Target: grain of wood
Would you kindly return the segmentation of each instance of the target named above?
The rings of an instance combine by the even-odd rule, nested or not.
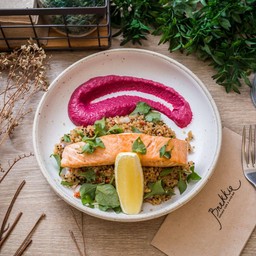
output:
[[[2,219],[17,185],[25,178],[26,184],[13,209],[10,222],[17,216],[18,212],[22,211],[23,215],[19,223],[2,248],[1,255],[13,255],[29,231],[30,226],[42,212],[46,212],[46,219],[40,224],[40,232],[36,232],[33,237],[33,242],[27,250],[25,255],[42,255],[46,256],[57,255],[78,255],[75,245],[70,237],[69,230],[73,230],[80,248],[83,248],[83,240],[68,205],[54,193],[39,170],[35,157],[29,157],[19,162],[7,176],[4,183],[0,185],[0,219]],[[165,218],[163,217],[148,221],[136,223],[115,223],[95,218],[84,214],[83,226],[85,233],[86,253],[90,256],[110,255],[115,256],[123,255],[130,256],[144,255],[151,256],[164,256],[164,254],[149,244]],[[240,134],[244,124],[256,124],[256,109],[252,104],[249,95],[249,87],[245,86],[241,89],[240,95],[234,93],[226,94],[223,88],[215,83],[211,77],[215,72],[207,64],[197,60],[195,56],[188,56],[177,53],[169,53],[167,45],[158,45],[159,38],[150,36],[143,46],[126,45],[125,47],[135,47],[154,51],[173,58],[194,72],[203,82],[210,92],[217,105],[224,126]],[[43,93],[39,93],[33,98],[30,104],[34,112],[27,116],[4,149],[0,149],[1,160],[11,160],[19,154],[33,151],[32,142],[32,135],[33,115]],[[48,52],[52,56],[49,64],[48,73],[50,82],[67,67],[82,58],[96,52],[92,51],[66,52]],[[242,256],[249,256],[256,255],[256,231],[255,229],[243,250]],[[115,38],[112,42],[112,48],[119,48],[120,38]],[[80,213],[74,209],[78,216]]]

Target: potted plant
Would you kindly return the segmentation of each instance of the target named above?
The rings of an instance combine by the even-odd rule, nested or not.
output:
[[[74,37],[81,36],[85,36],[93,32],[97,28],[89,25],[95,24],[99,18],[99,16],[95,14],[71,14],[69,15],[65,15],[65,21],[63,15],[55,15],[47,16],[46,22],[50,24],[62,25],[64,26],[53,27],[54,30],[63,35],[69,34],[69,36],[76,36]],[[104,0],[38,0],[39,7],[44,8],[53,8],[74,7],[92,7],[103,6],[105,2]]]

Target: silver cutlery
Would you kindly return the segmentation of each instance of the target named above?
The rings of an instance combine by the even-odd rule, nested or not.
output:
[[[255,73],[254,78],[252,82],[251,95],[251,97],[252,101],[256,108],[256,75]]]
[[[256,188],[256,125],[250,125],[249,128],[249,138],[247,141],[246,136],[246,129],[245,125],[243,129],[242,142],[242,152],[241,150],[242,156],[241,154],[242,160],[242,165],[244,173],[245,176],[250,183]]]

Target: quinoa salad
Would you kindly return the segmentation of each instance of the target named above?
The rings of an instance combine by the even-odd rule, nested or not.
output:
[[[60,163],[64,148],[69,144],[84,141],[89,138],[94,138],[99,128],[106,134],[123,133],[141,133],[149,135],[166,137],[170,138],[176,138],[175,132],[163,122],[160,117],[160,113],[148,108],[144,112],[142,105],[149,107],[144,103],[138,103],[136,109],[130,115],[122,116],[109,117],[96,121],[94,125],[89,125],[85,127],[80,126],[75,128],[68,133],[63,135],[55,146],[52,155],[55,159],[59,167],[59,174],[61,178],[61,184],[74,190],[74,196],[81,199],[81,202],[86,206],[93,207],[98,207],[102,210],[106,211],[111,209],[117,212],[122,210],[118,207],[118,203],[113,206],[109,205],[103,205],[95,201],[95,191],[88,190],[88,183],[92,187],[96,189],[98,184],[111,184],[115,190],[115,184],[114,165],[94,166],[78,168],[61,168]],[[194,162],[190,161],[185,166],[165,167],[150,167],[142,166],[144,179],[144,201],[153,205],[158,205],[170,199],[176,193],[182,194],[186,189],[188,183],[192,180],[200,180],[200,176],[194,171]],[[193,139],[192,132],[188,132],[186,139],[188,143],[188,153],[194,151],[190,144]]]

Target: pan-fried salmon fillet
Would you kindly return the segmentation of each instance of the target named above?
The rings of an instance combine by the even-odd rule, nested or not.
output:
[[[105,148],[97,147],[93,153],[81,153],[82,149],[86,142],[78,142],[66,146],[62,154],[61,165],[63,167],[77,168],[89,166],[95,166],[110,165],[114,164],[117,154],[121,152],[132,152],[132,146],[135,140],[139,137],[147,148],[146,154],[138,153],[142,166],[165,167],[178,166],[187,164],[187,159],[188,145],[186,141],[177,139],[172,139],[160,136],[154,136],[136,133],[123,133],[119,134],[114,134],[102,136],[100,138],[104,144]],[[171,156],[170,158],[160,157],[160,149],[166,145],[166,151],[170,151]]]

